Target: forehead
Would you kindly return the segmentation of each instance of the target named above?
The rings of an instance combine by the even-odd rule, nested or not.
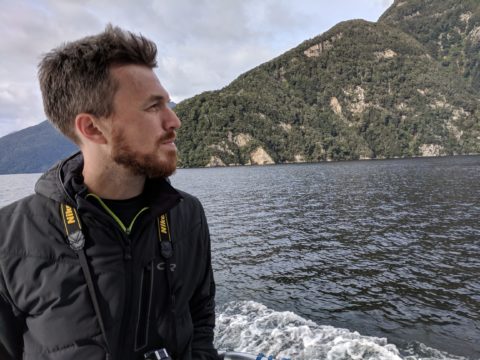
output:
[[[148,67],[139,65],[122,65],[120,66],[115,66],[110,69],[110,75],[114,78],[118,85],[117,91],[115,96],[120,100],[123,98],[127,98],[131,101],[136,99],[140,101],[145,98],[154,95],[162,96],[168,99],[168,92],[164,89],[154,71]]]

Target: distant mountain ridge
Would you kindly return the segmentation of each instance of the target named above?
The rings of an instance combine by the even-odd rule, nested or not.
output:
[[[478,0],[396,0],[376,23],[360,20],[342,22],[326,32],[243,74],[221,90],[202,93],[178,104],[175,110],[183,122],[177,140],[181,166],[219,166],[401,157],[480,153],[480,8]],[[30,163],[31,171],[41,171],[31,157],[22,164]],[[25,171],[21,166],[7,165],[6,172]],[[23,135],[19,132],[16,142],[26,148]],[[0,164],[6,154],[0,151]],[[0,150],[4,140],[0,137]],[[16,150],[12,146],[8,155]]]
[[[78,150],[76,146],[52,127],[48,121],[44,121],[37,125],[23,129],[0,138],[0,174],[27,173],[36,173],[43,172],[49,168],[56,162],[66,156]]]

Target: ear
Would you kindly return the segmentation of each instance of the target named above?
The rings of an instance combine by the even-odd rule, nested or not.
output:
[[[104,134],[106,130],[104,126],[99,126],[100,120],[96,117],[90,114],[86,113],[81,113],[76,116],[75,121],[75,125],[78,136],[81,138],[82,142],[86,141],[91,142],[98,144],[106,144],[107,140]]]

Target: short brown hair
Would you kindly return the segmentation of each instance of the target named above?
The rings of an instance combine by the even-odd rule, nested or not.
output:
[[[157,49],[155,44],[141,35],[137,35],[109,24],[102,33],[65,44],[51,51],[45,55],[39,64],[38,74],[45,112],[49,120],[64,134],[75,142],[80,142],[74,131],[74,119],[80,113],[88,113],[100,117],[110,116],[113,110],[113,98],[117,88],[117,83],[110,77],[109,70],[112,65],[126,65],[130,64],[143,65],[153,68],[157,66],[156,59]]]

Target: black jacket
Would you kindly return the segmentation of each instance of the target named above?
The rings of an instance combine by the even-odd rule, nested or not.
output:
[[[41,177],[35,187],[36,194],[23,199],[0,210],[0,359],[79,359],[100,360],[106,357],[104,341],[77,255],[66,242],[66,231],[60,214],[60,204],[65,203],[77,208],[86,239],[85,250],[95,284],[102,314],[113,359],[143,359],[144,352],[165,347],[177,359],[217,359],[217,353],[213,346],[214,310],[215,289],[210,258],[210,240],[205,216],[201,204],[196,198],[176,190],[165,180],[147,180],[144,191],[150,202],[148,211],[142,213],[136,221],[129,236],[122,230],[112,217],[85,197],[87,192],[81,178],[82,156],[78,154],[59,164]],[[168,210],[170,217],[170,227],[174,252],[171,266],[175,299],[175,327],[169,309],[171,303],[167,283],[165,262],[160,253],[156,218]]]

